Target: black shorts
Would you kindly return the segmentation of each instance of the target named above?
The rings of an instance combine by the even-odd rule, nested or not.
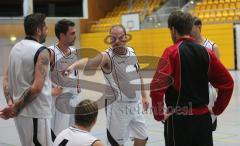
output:
[[[167,119],[164,124],[164,132],[165,142],[166,146],[213,146],[212,129],[212,122],[210,114],[198,115],[191,115],[193,116],[187,115],[180,115],[174,114]]]

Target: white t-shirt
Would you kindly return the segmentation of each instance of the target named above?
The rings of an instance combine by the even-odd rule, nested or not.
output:
[[[106,90],[106,94],[112,98],[119,102],[136,102],[140,100],[141,98],[141,81],[139,71],[139,66],[137,58],[134,52],[133,48],[127,47],[127,51],[126,55],[118,55],[114,53],[112,48],[107,49],[106,51],[110,58],[111,62],[111,71],[110,73],[106,73],[103,71],[106,83],[106,84],[111,88]]]
[[[68,66],[72,64],[79,59],[76,53],[76,49],[73,47],[69,47],[70,51],[70,54],[67,56],[65,56],[61,50],[56,46],[58,45],[53,45],[49,47],[54,53],[55,55],[55,63],[52,71],[51,72],[51,79],[54,85],[65,85],[63,86],[64,88],[63,93],[69,92],[73,94],[78,94],[77,92],[77,88],[78,70],[76,70],[69,75],[69,78],[74,79],[69,82],[62,74],[62,70],[63,72]],[[74,80],[75,79],[77,80]]]
[[[8,74],[9,80],[9,86],[10,94],[13,98],[15,100],[21,98],[21,97],[26,89],[28,89],[32,85],[35,78],[34,71],[35,73],[35,64],[37,60],[38,56],[42,49],[48,49],[32,38],[29,37],[17,43],[12,49],[9,56]],[[19,114],[19,115],[32,118],[50,118],[51,116],[51,107],[52,103],[51,88],[52,87],[50,77],[49,78],[50,70],[50,64],[49,62],[48,72],[47,70],[46,76],[42,90],[38,96],[30,103],[23,108]]]
[[[91,146],[97,141],[99,141],[96,137],[92,136],[89,132],[72,127],[69,127],[61,132],[56,138],[54,142],[53,146],[61,146],[60,144],[67,146]]]

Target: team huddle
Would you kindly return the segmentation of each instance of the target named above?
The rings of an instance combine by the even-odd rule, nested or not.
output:
[[[128,35],[123,25],[113,25],[109,31],[109,48],[92,58],[80,58],[79,53],[74,46],[76,31],[74,22],[66,19],[58,21],[55,25],[55,32],[58,42],[48,47],[42,46],[47,36],[47,27],[45,21],[45,14],[37,13],[24,17],[25,38],[14,45],[10,53],[7,69],[3,78],[3,85],[7,106],[0,111],[0,117],[4,119],[13,118],[19,135],[22,146],[104,146],[103,142],[90,133],[97,120],[99,104],[90,98],[82,101],[80,96],[81,88],[81,81],[79,81],[79,70],[86,70],[101,67],[107,87],[104,96],[104,102],[106,114],[106,127],[107,145],[116,146],[123,146],[130,137],[133,141],[135,146],[146,146],[148,139],[147,128],[143,112],[149,109],[149,100],[137,57],[133,48],[128,46]],[[233,90],[233,78],[219,60],[220,55],[218,46],[201,35],[201,20],[188,13],[177,11],[171,13],[168,19],[168,25],[174,45],[170,46],[164,51],[150,85],[150,95],[152,103],[152,109],[155,120],[164,122],[164,137],[166,146],[213,146],[212,132],[216,130],[217,120],[216,115],[220,115],[226,108],[231,98]],[[69,84],[69,77],[73,82]]]

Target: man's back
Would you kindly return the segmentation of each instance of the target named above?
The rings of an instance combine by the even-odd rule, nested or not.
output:
[[[38,51],[43,45],[33,40],[28,39],[24,39],[16,44],[12,49],[10,53],[9,60],[9,77],[10,93],[14,100],[19,99],[22,95],[25,90],[29,88],[33,84],[34,78],[34,72],[36,60],[38,55]],[[43,87],[42,91],[36,99],[31,103],[24,108],[19,114],[28,117],[44,118],[52,116],[51,115],[50,109],[51,101],[51,83],[47,74],[46,80]]]
[[[166,104],[169,106],[185,106],[191,103],[193,107],[202,107],[208,103],[208,74],[207,76],[209,65],[209,56],[207,50],[202,46],[195,43],[190,39],[186,39],[178,41],[177,45],[172,46],[167,49],[165,54],[169,54],[172,59],[172,63],[175,63],[171,66],[176,66],[174,69],[173,74],[175,82],[166,92]]]
[[[54,146],[59,146],[64,143],[67,146],[89,146],[93,145],[96,141],[100,141],[89,133],[89,132],[72,127],[69,127],[61,132],[57,137],[54,142]]]

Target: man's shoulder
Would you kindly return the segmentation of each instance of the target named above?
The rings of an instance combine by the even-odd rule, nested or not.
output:
[[[102,142],[100,140],[96,140],[92,145],[95,146],[104,146]]]
[[[68,48],[72,51],[76,51],[77,50],[75,46],[71,46]]]
[[[107,48],[102,52],[108,52],[112,51],[112,48],[110,47],[108,48]]]
[[[127,46],[127,48],[129,51],[134,53],[135,52],[133,47]]]
[[[175,43],[177,44],[174,44],[170,46],[165,49],[165,52],[177,52],[180,45],[180,43]]]
[[[54,50],[55,46],[56,45],[52,45],[48,46],[49,49]]]
[[[205,41],[206,41],[206,42],[211,44],[211,45],[215,44],[211,39],[210,41],[207,37]]]
[[[28,40],[24,39],[22,40],[21,40],[18,42],[13,46],[11,51],[15,51],[16,49],[19,50],[19,49],[23,51],[24,51],[24,50],[29,52],[29,50],[28,48],[32,48],[33,49],[29,49],[32,51],[36,51],[41,48],[46,47],[42,44],[41,44],[38,42],[32,40]]]

